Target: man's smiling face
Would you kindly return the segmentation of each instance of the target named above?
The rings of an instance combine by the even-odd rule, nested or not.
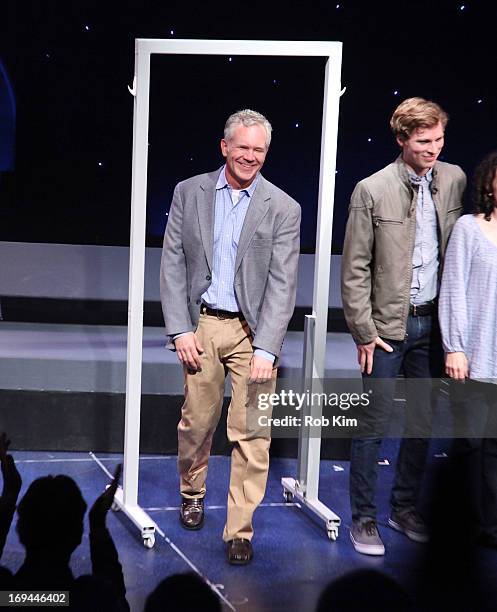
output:
[[[267,134],[265,128],[259,124],[248,126],[240,125],[235,128],[229,140],[221,139],[221,150],[223,155],[226,159],[226,178],[231,187],[235,189],[245,189],[252,183],[257,174],[263,166],[268,149],[267,144]]]
[[[444,130],[440,122],[432,128],[415,128],[408,138],[405,141],[398,136],[397,141],[402,149],[402,157],[404,161],[417,175],[422,176],[433,167],[444,145]]]

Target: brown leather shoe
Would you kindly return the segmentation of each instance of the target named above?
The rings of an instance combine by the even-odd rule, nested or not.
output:
[[[253,551],[251,543],[249,540],[242,538],[235,538],[227,542],[228,546],[227,552],[229,563],[235,565],[247,565],[252,559],[253,555]]]
[[[189,499],[183,497],[180,510],[180,523],[185,529],[192,530],[197,530],[203,527],[204,519],[204,505],[203,498]]]

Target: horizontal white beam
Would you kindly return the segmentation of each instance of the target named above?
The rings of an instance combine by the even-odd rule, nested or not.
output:
[[[342,42],[318,41],[305,41],[225,40],[167,39],[136,39],[135,51],[140,53],[206,55],[222,55],[233,56],[237,55],[256,56],[296,56],[332,57],[336,55],[340,59]]]

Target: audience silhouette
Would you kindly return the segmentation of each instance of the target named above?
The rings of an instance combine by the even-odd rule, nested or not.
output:
[[[91,576],[74,577],[70,565],[71,555],[81,542],[87,505],[78,486],[71,477],[63,475],[41,477],[31,483],[18,506],[17,532],[26,552],[22,565],[14,575],[6,568],[0,568],[0,585],[2,589],[29,591],[69,591],[70,609],[84,611],[121,612],[129,610],[121,566],[113,540],[106,526],[106,517],[114,498],[121,472],[121,466],[117,467],[112,484],[96,501],[90,511],[90,547],[93,572]],[[10,442],[5,434],[0,434],[0,461],[3,478],[3,489],[0,501],[0,556],[3,551],[22,483],[21,478],[12,456],[7,452]]]
[[[184,574],[178,574],[170,576],[160,582],[156,588],[148,597],[145,605],[144,612],[195,612],[221,612],[221,605],[218,597],[204,580],[194,573],[188,573]]]
[[[3,480],[3,485],[2,494],[0,498],[0,559],[4,548],[5,543],[15,511],[17,501],[22,484],[21,476],[18,471],[13,458],[8,452],[10,441],[3,431],[0,435],[0,464]]]
[[[404,589],[393,579],[374,569],[362,569],[348,573],[333,581],[324,589],[318,601],[316,612],[353,612],[357,611],[380,612],[406,612],[411,609],[408,595]]]

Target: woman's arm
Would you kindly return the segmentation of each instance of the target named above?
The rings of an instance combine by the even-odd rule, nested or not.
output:
[[[471,227],[468,222],[473,220],[467,217],[463,217],[456,223],[447,248],[439,300],[439,319],[444,349],[446,353],[446,373],[452,378],[462,380],[469,375],[467,358],[465,353],[467,345],[468,333],[468,316],[467,307],[469,278],[472,256],[472,241]]]

